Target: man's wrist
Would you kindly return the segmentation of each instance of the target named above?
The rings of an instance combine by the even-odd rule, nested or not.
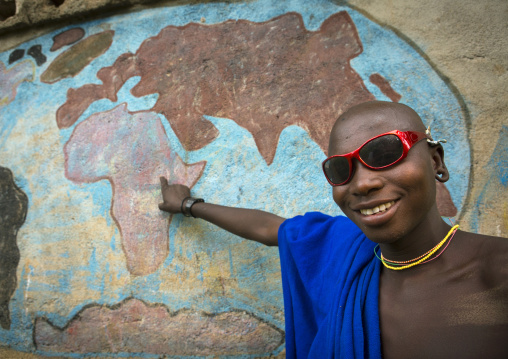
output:
[[[196,203],[199,203],[206,202],[201,198],[187,197],[183,199],[181,206],[181,211],[184,216],[189,217],[193,216],[192,217],[196,218],[193,214],[191,210],[192,206]]]

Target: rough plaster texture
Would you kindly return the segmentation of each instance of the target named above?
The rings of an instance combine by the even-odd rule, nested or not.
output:
[[[86,1],[72,0],[1,0],[0,3],[0,34],[16,30],[30,28],[47,24],[53,22],[59,22],[71,19],[91,17],[120,10],[130,9],[136,5],[147,5],[161,3],[167,3],[171,1],[151,0],[90,0]]]
[[[136,299],[129,299],[113,308],[96,305],[86,308],[75,316],[65,328],[57,328],[49,321],[43,318],[36,320],[34,338],[38,349],[43,351],[85,353],[98,352],[121,353],[143,352],[147,354],[184,356],[237,355],[246,353],[253,354],[276,350],[284,341],[284,332],[257,318],[246,312],[208,313],[186,310],[171,313],[163,305],[150,306]]]
[[[105,17],[124,12],[139,11],[145,8],[157,6],[171,6],[180,2],[175,0],[89,0],[85,1],[75,0],[0,0],[0,35],[2,39],[0,43],[0,50],[12,48],[32,38],[61,28],[66,25],[99,17]]]
[[[35,343],[36,323],[49,323],[44,329],[61,328],[61,335],[74,335],[69,329],[78,325],[86,333],[93,333],[93,322],[110,308],[132,297],[167,308],[166,312],[225,314],[226,323],[234,324],[233,313],[248,312],[269,326],[261,326],[259,339],[272,330],[283,330],[281,298],[276,251],[245,243],[199,221],[187,221],[179,217],[156,219],[149,209],[158,201],[153,187],[133,192],[133,202],[126,202],[115,210],[115,199],[122,195],[114,184],[125,176],[125,165],[136,167],[136,160],[146,154],[146,146],[128,146],[133,137],[158,138],[149,132],[150,122],[161,123],[166,134],[151,146],[164,158],[166,140],[171,150],[182,156],[183,165],[208,161],[195,189],[209,201],[267,209],[289,217],[304,210],[336,211],[325,199],[330,195],[324,180],[307,167],[314,162],[318,168],[324,152],[303,129],[290,127],[283,131],[271,165],[252,136],[254,131],[236,125],[230,110],[223,114],[204,110],[203,122],[212,124],[219,135],[196,151],[186,151],[186,144],[168,124],[173,120],[160,115],[155,119],[149,113],[166,90],[141,92],[133,96],[146,73],[119,72],[114,96],[92,103],[69,129],[59,129],[57,112],[70,97],[66,90],[97,84],[99,71],[115,63],[125,52],[136,53],[144,40],[157,35],[165,25],[181,26],[191,21],[203,27],[232,18],[250,17],[257,22],[269,21],[292,10],[302,14],[308,31],[315,31],[333,13],[347,9],[362,40],[363,54],[351,62],[369,92],[378,98],[411,103],[453,143],[446,148],[455,178],[446,185],[458,209],[462,227],[481,232],[507,236],[508,226],[506,149],[508,145],[507,100],[507,5],[505,1],[472,2],[423,0],[417,3],[400,1],[351,1],[319,18],[320,6],[302,6],[296,1],[281,2],[280,11],[267,2],[249,2],[246,10],[238,10],[243,2],[182,7],[182,11],[158,24],[156,14],[143,22],[142,15],[148,6],[109,20],[103,17],[96,23],[76,23],[74,28],[61,24],[17,34],[4,34],[0,41],[2,79],[0,109],[11,122],[0,122],[0,165],[11,168],[15,183],[29,196],[28,216],[17,237],[21,257],[17,275],[19,285],[10,302],[13,322],[9,331],[0,331],[0,358],[28,358],[51,357],[56,351],[41,349],[45,342]],[[162,228],[169,226],[169,243],[162,262],[153,256],[137,264],[153,273],[138,275],[129,266],[146,250],[126,245],[124,227],[135,228],[129,234],[132,241],[141,225],[129,220],[129,213],[141,205],[142,211],[134,217],[160,221]],[[53,66],[64,54],[77,54],[84,46],[79,44],[104,31],[116,31],[111,46],[82,51],[77,65],[68,58]],[[82,133],[74,154],[88,154],[99,143],[106,158],[78,156],[70,164],[63,147],[69,148],[73,133]],[[103,135],[112,135],[111,144],[122,143],[116,156],[105,139],[101,145],[100,127],[93,122],[105,118]],[[56,36],[71,28],[84,29],[83,40],[62,40]],[[160,337],[153,348],[144,350],[141,356],[166,355]],[[268,344],[254,341],[265,350],[263,357],[284,356]],[[135,120],[127,132],[119,132],[116,126],[129,118],[127,109]],[[143,27],[140,36],[127,36],[130,21]],[[52,66],[53,83],[44,84],[40,76]],[[101,357],[96,351],[113,352],[104,345],[99,350],[81,351],[81,355]],[[126,104],[117,124],[108,115],[108,111],[121,109]],[[115,328],[132,325],[120,317],[115,320],[107,319]],[[245,330],[259,322],[242,319],[239,328]],[[207,324],[204,316],[192,326],[198,331]],[[9,64],[14,49],[23,50],[22,56]],[[413,70],[405,72],[400,63],[416,63]],[[147,324],[158,316],[145,310]],[[280,186],[296,179],[303,186]],[[193,343],[209,340],[194,333]],[[183,82],[191,86],[197,77],[188,76]],[[242,345],[229,342],[229,353]],[[80,313],[91,313],[80,325]],[[117,218],[120,213],[127,217],[123,225]],[[208,333],[221,333],[221,329],[215,326]],[[157,331],[171,326],[168,320]],[[58,10],[75,2],[67,0]],[[256,356],[256,349],[242,352]],[[155,172],[138,176],[157,177]],[[175,170],[177,178],[186,171]],[[286,177],[277,168],[285,168]],[[143,245],[150,236],[144,234]]]

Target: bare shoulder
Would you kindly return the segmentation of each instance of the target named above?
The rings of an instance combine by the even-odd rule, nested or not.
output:
[[[484,279],[487,282],[493,287],[508,289],[508,238],[497,237],[467,232],[463,232],[465,241],[468,243],[475,262],[476,262],[479,270],[483,273]]]

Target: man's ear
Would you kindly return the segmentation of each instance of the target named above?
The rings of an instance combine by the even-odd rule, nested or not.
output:
[[[432,154],[432,158],[434,171],[436,180],[443,183],[449,180],[449,173],[444,161],[444,148],[439,144],[431,148]]]

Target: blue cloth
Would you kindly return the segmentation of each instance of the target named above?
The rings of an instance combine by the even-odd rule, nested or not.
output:
[[[333,358],[381,358],[381,346],[378,309],[380,262],[374,256],[373,249],[375,244],[366,238],[359,228],[345,216],[331,217],[317,212],[313,212],[284,221],[279,230],[278,237],[284,298],[287,358],[314,358],[318,359]]]

